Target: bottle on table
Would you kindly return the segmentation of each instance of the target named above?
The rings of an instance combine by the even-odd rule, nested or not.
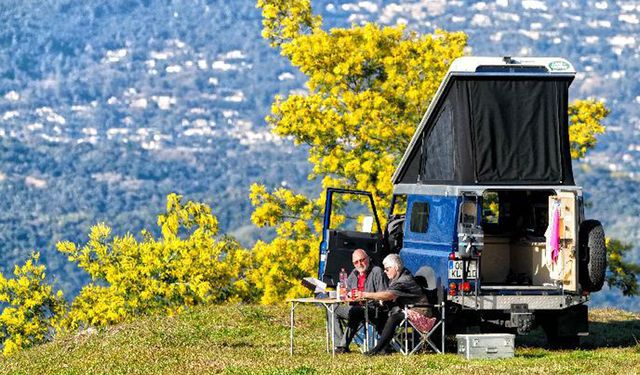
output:
[[[347,281],[348,277],[347,273],[344,268],[342,268],[339,275],[339,298],[343,300],[346,300],[347,294]]]

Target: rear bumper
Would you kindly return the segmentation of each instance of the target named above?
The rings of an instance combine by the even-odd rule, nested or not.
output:
[[[478,310],[510,310],[513,304],[527,304],[529,310],[561,310],[584,303],[589,300],[587,296],[569,295],[480,295],[476,298],[475,296],[448,296],[449,301],[467,308]]]

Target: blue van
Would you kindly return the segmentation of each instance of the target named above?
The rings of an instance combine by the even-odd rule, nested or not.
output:
[[[446,303],[448,333],[509,330],[524,334],[541,325],[551,345],[569,347],[578,345],[580,336],[588,334],[587,305],[589,294],[601,290],[605,279],[606,253],[603,227],[597,220],[585,220],[582,188],[575,185],[571,164],[568,119],[568,92],[576,71],[569,62],[560,58],[462,57],[453,62],[415,133],[393,177],[393,196],[385,227],[381,227],[371,194],[362,190],[327,189],[323,236],[320,248],[319,278],[334,286],[341,268],[351,269],[351,253],[357,248],[364,248],[376,263],[390,253],[399,253],[408,269],[415,275],[424,278],[433,303]],[[351,202],[367,203],[371,212],[368,216],[359,211],[351,216],[342,214]],[[344,222],[353,219],[361,228],[344,228]]]

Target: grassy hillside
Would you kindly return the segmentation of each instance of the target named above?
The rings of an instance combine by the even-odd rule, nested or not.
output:
[[[325,351],[322,314],[318,308],[299,306],[297,312],[296,356],[289,356],[289,316],[287,307],[265,307],[228,305],[197,308],[176,317],[153,317],[114,327],[102,332],[87,332],[59,337],[55,342],[25,351],[7,360],[0,360],[0,374],[47,374],[54,373],[77,374],[186,374],[207,373],[241,374],[250,373],[275,374],[323,374],[327,373],[348,374],[372,373],[381,374],[410,374],[430,372],[442,374],[483,374],[487,373],[554,374],[636,374],[640,372],[640,315],[617,310],[594,310],[591,315],[591,335],[584,340],[584,349],[576,351],[551,351],[544,348],[542,336],[537,332],[525,339],[518,339],[515,358],[506,360],[482,361],[466,361],[453,354],[442,355],[428,354],[406,357],[397,354],[370,359],[357,353],[338,356],[334,361]]]
[[[256,1],[195,0],[5,0],[0,3],[0,46],[11,53],[0,54],[0,197],[0,269],[6,273],[27,258],[33,249],[40,251],[49,275],[68,296],[75,296],[88,277],[54,248],[58,240],[84,242],[91,226],[104,220],[119,235],[155,228],[155,215],[163,210],[166,195],[173,191],[187,198],[212,204],[222,232],[234,235],[246,246],[272,235],[250,224],[249,184],[258,180],[270,187],[283,186],[319,194],[318,181],[306,181],[310,168],[305,150],[273,139],[264,121],[275,96],[304,91],[304,76],[261,37],[261,11],[255,7]],[[481,56],[523,55],[567,57],[580,72],[572,86],[571,98],[604,98],[612,110],[607,131],[576,172],[576,183],[585,187],[586,217],[602,220],[607,234],[633,244],[640,243],[640,185],[637,180],[640,167],[640,109],[637,97],[640,90],[640,73],[637,12],[630,1],[597,2],[608,7],[593,7],[590,0],[563,1],[561,6],[548,6],[538,2],[483,2],[396,0],[356,1],[312,0],[314,11],[322,15],[327,30],[369,20],[391,25],[401,20],[420,33],[431,33],[437,28],[467,32],[471,54]],[[620,306],[640,312],[640,300],[624,299],[615,292],[605,291],[594,296],[593,304]],[[629,261],[640,262],[640,248],[636,247]]]

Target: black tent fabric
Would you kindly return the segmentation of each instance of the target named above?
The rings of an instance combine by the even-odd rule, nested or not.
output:
[[[538,184],[573,185],[568,134],[568,88],[572,77],[556,76],[546,77],[453,76],[441,95],[431,116],[427,118],[418,142],[416,142],[394,183],[507,185],[519,185]]]

